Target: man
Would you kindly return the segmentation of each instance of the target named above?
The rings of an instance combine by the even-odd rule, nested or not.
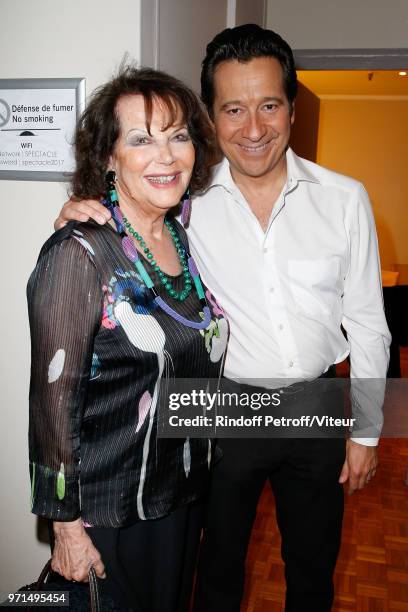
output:
[[[214,126],[224,160],[215,168],[210,188],[194,201],[188,233],[191,247],[204,279],[226,311],[232,328],[224,375],[231,380],[287,379],[288,385],[295,381],[316,379],[350,354],[352,376],[358,378],[385,378],[390,339],[383,311],[377,243],[373,218],[367,195],[360,183],[298,158],[288,147],[297,86],[293,56],[290,47],[276,34],[252,24],[222,31],[208,46],[202,69],[202,97]],[[341,439],[280,439],[221,439],[223,458],[215,467],[208,504],[207,520],[198,573],[195,612],[238,612],[243,591],[245,558],[258,499],[267,478],[275,496],[287,585],[286,612],[329,612],[333,599],[332,577],[339,549],[343,508],[343,484],[348,481],[349,492],[363,488],[374,474],[377,466],[376,439],[352,439],[345,444]],[[66,204],[59,224],[72,218],[106,220],[106,211],[95,202]],[[341,325],[346,329],[348,341],[341,332]]]

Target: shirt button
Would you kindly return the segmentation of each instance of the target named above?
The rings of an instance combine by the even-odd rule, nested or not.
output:
[[[275,289],[274,291],[274,287],[270,287],[269,291],[272,293],[274,293]]]
[[[283,330],[284,329],[284,325],[283,324],[279,324],[278,327],[279,330]]]
[[[266,247],[263,248],[263,253],[268,253],[268,248]]]
[[[289,361],[288,365],[290,368],[294,366],[294,362],[293,361]]]

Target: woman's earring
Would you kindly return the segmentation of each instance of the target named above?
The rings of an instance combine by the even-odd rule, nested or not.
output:
[[[110,212],[112,216],[116,223],[119,233],[124,233],[125,231],[123,224],[123,217],[119,207],[119,203],[118,196],[115,185],[116,175],[114,170],[109,170],[105,176],[105,180],[107,184],[107,196],[103,202]]]
[[[116,174],[114,170],[108,170],[105,176],[107,181],[111,182],[115,182],[116,180]]]
[[[181,220],[182,224],[184,227],[188,227],[190,219],[191,211],[191,202],[189,189],[188,187],[185,193],[182,198],[182,203]]]
[[[109,201],[110,205],[114,205],[118,202],[118,198],[115,185],[116,178],[116,174],[114,170],[111,170],[106,173],[105,178],[107,185],[107,194]]]

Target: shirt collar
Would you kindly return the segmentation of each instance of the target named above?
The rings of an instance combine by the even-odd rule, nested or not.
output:
[[[296,155],[289,147],[286,153],[287,167],[287,176],[288,184],[296,184],[301,181],[320,183],[319,179],[308,165],[306,161]],[[212,175],[212,179],[207,191],[214,187],[221,187],[225,189],[230,193],[237,192],[237,187],[232,178],[228,160],[224,157],[222,161],[213,168]]]
[[[296,155],[292,149],[289,147],[286,153],[287,167],[287,174],[288,182],[292,181],[297,183],[301,181],[311,182],[316,183],[321,183],[317,175],[313,173],[313,167],[310,167],[310,163]]]
[[[222,187],[231,193],[237,189],[231,175],[229,162],[225,156],[221,162],[216,165],[212,170],[212,178],[209,187],[206,189],[208,190],[214,187]]]

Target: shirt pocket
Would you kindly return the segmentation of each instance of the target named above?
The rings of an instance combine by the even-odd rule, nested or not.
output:
[[[325,259],[294,259],[288,260],[288,268],[289,286],[298,309],[311,315],[316,315],[331,316],[340,298],[341,291],[340,282],[340,259],[335,257]]]

